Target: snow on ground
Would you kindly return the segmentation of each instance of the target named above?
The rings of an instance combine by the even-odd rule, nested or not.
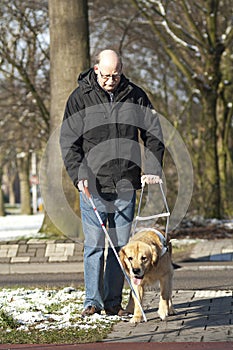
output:
[[[117,316],[109,316],[96,314],[91,317],[83,319],[81,316],[81,312],[83,308],[83,303],[85,296],[85,292],[82,290],[76,289],[72,287],[66,287],[60,290],[54,289],[38,289],[40,288],[30,289],[19,288],[17,289],[7,289],[5,288],[0,290],[0,328],[4,329],[9,332],[11,331],[11,326],[6,324],[6,319],[13,319],[17,329],[23,331],[28,331],[32,328],[41,331],[55,330],[59,329],[70,328],[82,329],[86,330],[96,328],[105,328],[110,323],[114,323],[121,318]],[[124,295],[128,298],[128,293]]]
[[[45,214],[38,214],[34,215],[8,215],[1,217],[0,215],[0,241],[2,241],[13,240],[21,238],[28,238],[35,237],[39,236],[38,231],[40,228],[43,221],[44,215]]]

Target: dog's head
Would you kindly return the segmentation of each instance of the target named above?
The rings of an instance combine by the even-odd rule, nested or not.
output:
[[[122,264],[127,273],[133,281],[135,285],[140,285],[142,281],[144,276],[151,268],[156,262],[158,257],[157,252],[155,248],[144,242],[139,241],[135,242],[131,241],[124,247],[122,248],[119,254]]]

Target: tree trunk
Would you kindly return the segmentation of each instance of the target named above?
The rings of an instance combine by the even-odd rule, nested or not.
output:
[[[16,180],[16,175],[17,171],[15,162],[10,162],[6,168],[7,179],[7,183],[9,191],[9,204],[13,206],[14,204],[15,206],[16,201],[14,188],[15,178]]]
[[[231,126],[232,114],[233,108],[231,103],[228,102],[232,100],[233,89],[232,84],[228,84],[232,79],[232,71],[231,62],[228,56],[224,55],[222,59],[222,74],[225,79],[221,79],[226,83],[220,83],[218,92],[219,96],[217,108],[218,126],[218,148],[219,158],[220,180],[222,200],[222,215],[226,214],[229,218],[233,216],[233,198],[232,194],[233,180],[233,159],[232,146],[230,145],[230,141],[232,145],[233,135],[233,130]]]
[[[15,198],[14,185],[14,181],[9,180],[11,181],[8,182],[9,190],[9,204],[13,206],[14,206],[16,202]]]
[[[50,233],[62,233],[66,235],[81,236],[81,225],[79,208],[75,213],[74,208],[80,207],[75,201],[79,200],[78,191],[75,189],[67,175],[63,170],[63,162],[61,158],[59,143],[60,127],[67,99],[72,90],[76,87],[78,74],[85,69],[89,67],[89,44],[88,21],[88,14],[87,1],[83,0],[72,0],[68,1],[58,0],[49,0],[49,7],[50,29],[50,56],[51,68],[50,72],[51,90],[50,129],[50,137],[41,170],[40,179],[45,210],[45,218],[42,227],[40,231]]]
[[[29,180],[29,154],[25,154],[17,158],[17,164],[19,176],[20,186],[20,196],[21,210],[21,214],[28,215],[32,214],[31,205],[30,185]]]
[[[4,201],[2,187],[2,179],[3,173],[1,169],[0,170],[0,216],[5,216],[5,212]]]
[[[232,186],[232,163],[230,155],[229,157],[228,146],[226,140],[229,138],[225,136],[229,133],[230,127],[228,120],[228,113],[227,108],[223,105],[223,101],[220,100],[218,104],[218,144],[219,166],[220,185],[221,191],[221,202],[222,204],[221,209],[222,215],[227,214],[231,217],[233,213],[233,200],[231,195],[229,196],[231,192]],[[230,170],[231,174],[228,170],[228,164],[231,164]],[[227,183],[229,178],[229,184]]]
[[[203,200],[205,211],[205,216],[210,217],[221,218],[221,200],[220,177],[219,166],[217,130],[216,104],[217,102],[216,94],[212,92],[204,94],[203,103],[203,115],[205,116],[205,120],[203,122],[204,131],[203,140],[203,146],[201,150],[203,158],[203,164],[204,172],[203,170],[204,182],[202,187],[203,195]]]

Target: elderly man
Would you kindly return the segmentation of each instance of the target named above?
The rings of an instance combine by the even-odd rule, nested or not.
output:
[[[73,91],[68,99],[61,129],[60,143],[65,166],[74,184],[80,190],[80,204],[83,230],[85,235],[84,248],[84,275],[86,295],[82,317],[89,316],[104,310],[109,315],[123,315],[124,311],[121,306],[124,277],[113,251],[109,246],[105,262],[105,237],[101,226],[85,194],[85,186],[91,194],[102,220],[107,227],[117,252],[128,242],[135,209],[135,191],[141,188],[141,175],[145,183],[155,183],[160,181],[164,148],[161,129],[158,117],[145,92],[127,79],[123,73],[123,68],[121,58],[115,51],[107,49],[101,52],[98,56],[95,66],[80,74],[78,81],[79,86]],[[139,144],[139,136],[142,140],[144,145],[144,175],[142,175],[141,164],[141,148]]]

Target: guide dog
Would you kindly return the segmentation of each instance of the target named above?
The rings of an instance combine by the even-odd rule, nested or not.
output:
[[[176,313],[172,304],[172,291],[173,267],[171,257],[172,250],[171,243],[166,242],[165,236],[163,232],[152,228],[150,229],[144,229],[135,234],[125,246],[119,252],[120,259],[124,268],[130,279],[139,300],[142,303],[145,287],[154,285],[158,280],[160,284],[160,299],[158,313],[159,317],[163,320],[169,315],[172,315]],[[128,311],[133,311],[133,316],[130,322],[134,323],[138,323],[142,321],[142,313],[133,292],[127,308]],[[132,306],[134,303],[134,310],[132,310]]]

